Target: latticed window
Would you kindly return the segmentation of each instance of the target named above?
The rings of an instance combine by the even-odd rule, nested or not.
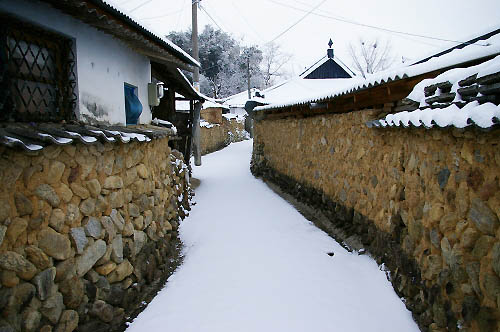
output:
[[[74,111],[76,100],[76,93],[75,60],[72,40],[60,35],[0,14],[0,121],[53,121],[70,120],[75,118]]]

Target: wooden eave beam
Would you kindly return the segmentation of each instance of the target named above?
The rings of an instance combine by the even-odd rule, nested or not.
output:
[[[346,113],[370,108],[404,99],[411,92],[415,85],[424,79],[429,78],[434,78],[442,72],[440,71],[434,71],[429,73],[423,74],[415,77],[389,82],[355,92],[330,99],[327,103],[327,108],[311,109],[303,105],[274,110],[265,113],[259,116],[258,120],[269,119],[276,119],[301,115],[305,116],[338,113]]]

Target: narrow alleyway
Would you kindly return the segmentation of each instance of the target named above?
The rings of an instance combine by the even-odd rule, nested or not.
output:
[[[253,177],[249,170],[252,140],[231,145],[223,150],[203,157],[203,166],[194,168],[194,176],[202,181],[196,192],[196,205],[187,219],[181,225],[180,232],[185,248],[185,262],[169,279],[165,287],[128,328],[128,332],[143,331],[197,331],[229,332],[256,331],[337,331],[341,332],[384,331],[419,331],[410,314],[394,292],[385,275],[369,257],[348,252],[302,216],[288,203],[269,189],[262,181]]]

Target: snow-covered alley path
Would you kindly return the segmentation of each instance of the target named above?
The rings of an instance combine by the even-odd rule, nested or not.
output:
[[[194,176],[202,181],[196,192],[196,205],[180,228],[180,236],[185,245],[185,261],[170,278],[164,288],[128,328],[127,332],[144,331],[212,331],[216,332],[265,331],[336,331],[340,332],[381,331],[419,331],[410,314],[374,261],[368,257],[349,253],[295,210],[292,206],[277,195],[260,180],[253,177],[249,170],[252,140],[231,145],[223,150],[203,157],[203,167],[194,167]],[[327,252],[335,252],[331,258]]]

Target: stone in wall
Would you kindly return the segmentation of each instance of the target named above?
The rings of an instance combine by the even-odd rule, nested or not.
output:
[[[189,171],[180,153],[169,148],[167,139],[160,139],[147,143],[48,146],[38,153],[28,153],[0,148],[0,181],[4,184],[0,190],[0,331],[69,331],[124,330],[126,317],[133,317],[162,285],[179,260],[177,227],[180,221],[188,215],[192,193],[189,184]]]

